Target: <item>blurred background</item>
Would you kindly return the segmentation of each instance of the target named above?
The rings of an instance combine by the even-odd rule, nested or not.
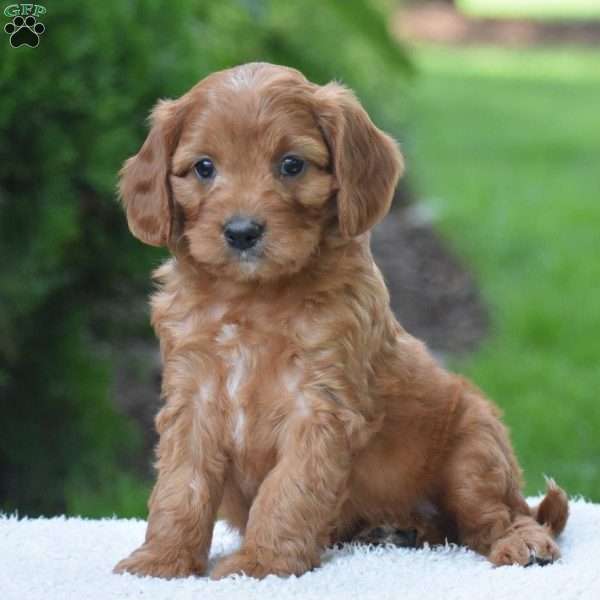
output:
[[[373,246],[392,292],[394,309],[407,329],[425,340],[442,361],[472,378],[503,408],[527,482],[528,495],[543,489],[543,473],[555,477],[570,493],[600,501],[600,232],[600,0],[463,0],[430,3],[392,0],[227,0],[141,0],[85,3],[63,0],[47,3],[38,47],[11,47],[8,34],[0,31],[0,511],[29,515],[144,516],[152,479],[153,417],[159,406],[160,367],[157,343],[148,324],[149,274],[166,253],[140,244],[129,233],[115,194],[116,175],[124,159],[137,151],[146,134],[146,115],[158,97],[176,97],[209,72],[256,59],[295,66],[319,84],[336,78],[354,88],[377,124],[398,138],[407,157],[408,175],[399,186],[394,210],[374,234]]]

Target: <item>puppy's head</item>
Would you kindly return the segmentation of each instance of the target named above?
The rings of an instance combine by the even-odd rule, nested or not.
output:
[[[209,76],[176,101],[160,101],[151,114],[151,130],[140,151],[126,162],[121,172],[120,190],[132,233],[150,245],[168,245],[175,253],[185,250],[192,259],[217,276],[236,280],[271,279],[299,271],[316,251],[327,234],[349,239],[366,232],[387,213],[402,166],[402,158],[393,140],[375,127],[352,93],[336,83],[320,86],[310,83],[296,70],[255,62]]]

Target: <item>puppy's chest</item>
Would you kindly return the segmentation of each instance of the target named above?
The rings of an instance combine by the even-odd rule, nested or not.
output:
[[[243,314],[233,314],[222,308],[210,307],[193,319],[195,343],[191,352],[196,352],[200,369],[194,374],[198,389],[196,409],[201,412],[209,409],[207,403],[217,407],[223,429],[223,440],[232,456],[240,464],[247,462],[260,463],[274,456],[279,437],[290,422],[309,414],[310,407],[302,388],[306,378],[306,364],[295,341],[293,319],[279,317],[255,319]]]

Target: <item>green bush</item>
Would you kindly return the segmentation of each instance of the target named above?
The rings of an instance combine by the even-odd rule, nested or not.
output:
[[[411,69],[406,54],[389,39],[383,9],[366,0],[307,0],[301,3],[252,0],[232,2],[177,0],[166,3],[155,0],[82,4],[71,0],[50,4],[42,20],[46,28],[38,48],[11,48],[4,38],[0,66],[0,247],[2,259],[0,295],[0,509],[34,515],[73,511],[87,514],[136,513],[129,470],[141,447],[134,426],[116,412],[110,393],[114,355],[125,338],[149,335],[146,315],[139,310],[140,300],[148,291],[148,273],[163,253],[141,245],[130,236],[114,193],[117,172],[123,160],[137,150],[145,135],[145,116],[158,97],[177,96],[211,71],[255,59],[295,65],[318,82],[339,78],[355,88],[382,125],[397,130],[402,118],[396,105]]]

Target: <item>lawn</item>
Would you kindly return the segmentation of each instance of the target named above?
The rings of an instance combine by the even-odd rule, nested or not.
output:
[[[427,47],[416,51],[421,74],[411,97],[412,126],[403,140],[414,182],[438,219],[438,225],[474,270],[493,315],[493,332],[478,353],[452,365],[475,380],[503,409],[526,477],[528,494],[543,489],[543,473],[553,476],[572,494],[581,494],[600,502],[600,68],[600,51],[568,49],[551,50],[456,49]]]
[[[471,15],[487,17],[502,17],[552,19],[566,19],[581,20],[591,18],[600,18],[600,0],[458,0],[458,5],[462,10]]]

